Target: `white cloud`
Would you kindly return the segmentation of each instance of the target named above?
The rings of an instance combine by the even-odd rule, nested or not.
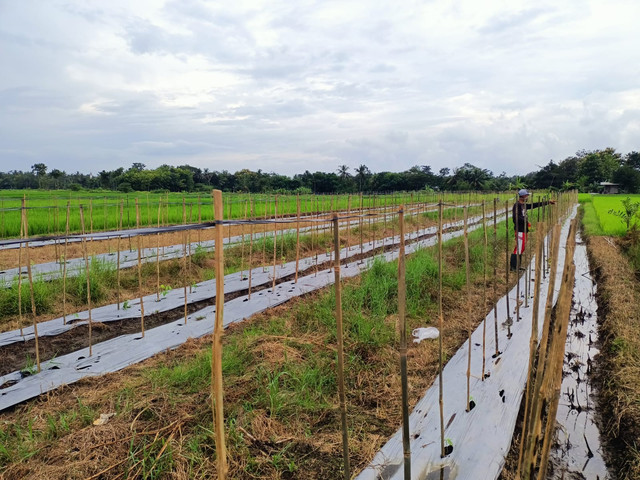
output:
[[[367,165],[373,170],[403,170],[417,164],[430,164],[435,171],[469,162],[496,172],[525,173],[552,159],[560,160],[578,150],[613,147],[622,152],[639,150],[640,92],[637,88],[640,35],[636,25],[640,4],[629,1],[504,2],[448,1],[371,2],[341,1],[251,1],[217,2],[201,0],[67,1],[0,3],[0,60],[4,66],[0,86],[0,169],[15,168],[15,159],[43,161],[52,168],[98,172],[139,161],[151,167],[164,163],[189,164],[212,169],[259,169],[289,174],[310,170],[334,171],[338,164]]]

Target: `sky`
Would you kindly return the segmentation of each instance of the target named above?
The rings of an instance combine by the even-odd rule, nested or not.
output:
[[[348,165],[351,173],[362,164],[373,172],[405,170],[415,165],[429,165],[434,172],[470,163],[498,174],[518,175],[533,171],[553,160],[557,163],[578,151],[612,147],[622,153],[640,150],[640,8],[638,0],[489,1],[465,0],[405,1],[219,0],[0,0],[0,171],[25,170],[38,163],[69,172],[96,173],[141,162],[151,169],[167,163],[234,172],[245,168],[289,175],[311,171],[335,172],[340,165]]]

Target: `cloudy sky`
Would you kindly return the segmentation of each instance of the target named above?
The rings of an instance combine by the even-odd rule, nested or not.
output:
[[[401,171],[416,165],[454,168],[468,162],[498,173],[522,174],[585,149],[613,147],[623,154],[640,148],[640,2],[636,0],[491,1],[465,0],[404,1],[222,0],[0,0],[0,171],[27,170],[37,161],[67,171],[96,172],[141,162],[149,166],[189,164],[212,170],[260,169],[289,175],[307,170],[335,171],[339,165],[366,165],[373,171]]]

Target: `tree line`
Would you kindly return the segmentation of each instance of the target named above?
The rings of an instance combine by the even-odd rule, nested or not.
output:
[[[523,176],[509,176],[504,172],[498,175],[469,163],[453,169],[443,168],[436,173],[427,165],[416,165],[402,172],[372,172],[364,163],[352,171],[347,165],[341,165],[333,172],[306,172],[289,176],[274,173],[244,169],[231,173],[227,170],[212,171],[187,165],[177,166],[163,165],[154,169],[147,169],[143,163],[134,163],[128,170],[121,167],[111,171],[103,170],[96,175],[66,172],[58,169],[49,169],[45,163],[35,163],[28,172],[15,170],[0,174],[0,189],[101,189],[127,192],[136,191],[207,192],[214,188],[230,192],[261,193],[265,192],[340,193],[430,190],[467,191],[500,191],[523,188],[560,190],[577,189],[584,192],[597,192],[601,182],[618,183],[622,190],[631,193],[640,193],[640,153],[634,151],[624,155],[609,147],[603,150],[581,151],[557,163],[552,160],[546,165]]]

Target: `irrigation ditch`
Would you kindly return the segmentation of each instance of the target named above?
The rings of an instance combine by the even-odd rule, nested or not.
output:
[[[569,222],[575,214],[572,197],[565,196],[557,207],[544,214],[537,233],[536,254],[523,260],[524,271],[512,289],[507,287],[507,295],[499,299],[493,281],[493,294],[485,278],[485,304],[491,309],[476,329],[468,325],[469,336],[463,347],[444,364],[442,350],[439,377],[409,415],[405,413],[404,425],[370,461],[356,478],[422,478],[435,479],[496,478],[502,470],[523,398],[529,427],[523,426],[523,438],[531,438],[516,462],[523,479],[542,471],[547,462],[543,445],[550,444],[553,437],[556,415],[547,415],[535,402],[553,407],[553,395],[566,388],[556,386],[561,376],[566,335],[563,325],[587,328],[585,307],[573,307],[571,323],[557,320],[570,317],[572,291],[582,299],[586,286],[574,287],[574,278],[583,277],[581,258],[571,242],[576,228]],[[483,229],[485,260],[488,246],[489,215],[474,224],[466,218],[447,233],[442,225],[442,207],[440,203],[440,227],[434,231],[416,233],[412,243],[406,234],[384,240],[386,248],[369,244],[368,258],[354,246],[341,247],[338,215],[334,219],[335,250],[318,259],[299,259],[297,268],[287,264],[275,267],[271,274],[262,267],[251,270],[257,284],[265,286],[249,299],[244,284],[247,280],[243,273],[226,275],[222,294],[222,284],[209,283],[197,286],[194,291],[207,290],[208,296],[194,303],[193,312],[173,322],[115,338],[49,361],[40,373],[32,375],[16,372],[0,379],[0,409],[8,408],[7,397],[12,396],[11,405],[82,378],[120,369],[213,331],[211,319],[215,318],[212,378],[216,461],[214,466],[220,479],[227,476],[225,433],[231,426],[225,426],[221,385],[221,329],[297,297],[331,284],[335,285],[337,331],[338,381],[346,367],[342,359],[340,279],[352,277],[375,266],[379,260],[404,262],[404,256],[427,246],[439,246],[442,263],[442,245],[447,239],[463,236],[469,289],[469,248],[467,236],[474,229]],[[353,472],[349,460],[348,407],[343,386],[338,386],[338,409],[342,425],[343,465],[333,473],[351,479]],[[585,375],[579,371],[578,353],[572,353],[567,369],[576,374],[577,385],[568,388],[569,414],[588,412],[588,401],[577,400]],[[577,456],[568,462],[570,451],[550,460],[556,472],[568,472],[581,462]],[[406,327],[399,289],[397,326],[400,336],[400,357],[406,354]],[[154,300],[144,298],[131,320],[144,313],[144,303],[152,304]],[[550,229],[549,236],[544,236],[545,225],[563,222],[563,228]],[[188,301],[185,290],[183,295],[170,293],[176,302]],[[439,331],[443,332],[442,300],[439,301]],[[494,229],[493,258],[498,258],[496,236]],[[539,340],[546,355],[535,354]],[[569,335],[577,340],[584,331],[579,329]],[[258,441],[246,431],[245,438],[257,445]],[[234,283],[239,284],[234,294],[226,288]],[[591,453],[600,449],[589,439]],[[560,403],[558,416],[567,415]],[[197,308],[215,299],[217,304]],[[571,439],[581,434],[574,430]],[[506,228],[506,240],[512,234]],[[307,475],[299,478],[321,478]],[[596,459],[586,465],[596,465]]]

